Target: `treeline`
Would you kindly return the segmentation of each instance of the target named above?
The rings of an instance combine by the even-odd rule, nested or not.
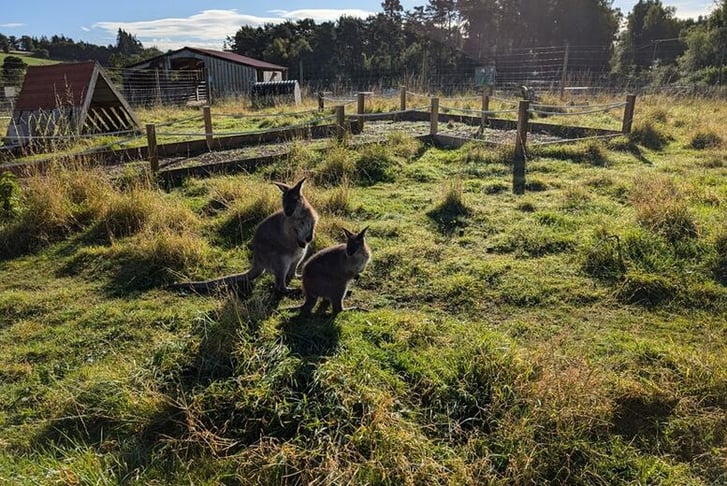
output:
[[[612,6],[612,0],[429,0],[426,4],[405,12],[399,0],[384,0],[381,13],[365,19],[342,17],[338,21],[316,24],[310,20],[265,25],[257,28],[244,26],[227,38],[226,46],[235,52],[288,66],[292,77],[327,85],[351,79],[360,88],[416,76],[445,85],[471,80],[474,66],[495,65],[500,76],[531,62],[561,63],[563,55],[557,58],[546,48],[570,46],[582,55],[576,67],[581,71],[601,74],[606,79],[663,78],[669,81],[707,82],[713,84],[727,81],[724,64],[727,50],[727,0],[721,0],[709,17],[685,20],[677,18],[675,8],[666,6],[659,0],[640,0],[627,15]],[[618,29],[623,22],[626,29]]]
[[[391,86],[411,80],[425,80],[427,85],[439,87],[472,84],[474,69],[486,65],[496,67],[498,82],[517,79],[517,75],[539,76],[560,71],[570,51],[570,68],[598,77],[597,82],[671,83],[676,82],[723,84],[727,79],[725,60],[727,49],[727,0],[719,0],[710,16],[693,19],[678,19],[674,8],[666,6],[659,0],[639,0],[627,15],[613,7],[613,0],[432,0],[405,12],[399,0],[383,0],[381,12],[364,19],[343,16],[334,22],[317,23],[309,19],[254,27],[244,26],[225,39],[226,48],[240,54],[287,66],[290,77],[323,88],[339,85],[361,89],[377,86]],[[60,36],[36,38],[25,36],[18,39],[0,34],[0,50],[21,49],[43,57],[69,61],[95,59],[107,66],[119,67],[160,54],[156,48],[147,49],[131,34],[119,29],[116,45],[98,46]]]
[[[78,61],[95,60],[107,67],[119,67],[161,54],[157,48],[146,48],[131,34],[119,28],[117,34],[117,41],[115,45],[99,46],[81,41],[77,42],[70,38],[62,35],[54,35],[49,38],[45,36],[38,38],[25,35],[18,38],[0,33],[0,50],[7,53],[16,50],[23,51],[36,57],[64,61]]]

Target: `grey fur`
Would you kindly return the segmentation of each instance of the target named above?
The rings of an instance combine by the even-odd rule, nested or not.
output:
[[[265,218],[256,228],[251,242],[252,254],[252,267],[246,272],[204,281],[184,282],[174,283],[172,288],[202,293],[208,293],[225,287],[239,293],[244,290],[249,290],[253,281],[267,270],[275,276],[275,291],[282,294],[289,291],[288,286],[315,235],[315,229],[319,216],[301,192],[304,178],[292,186],[276,182],[282,193],[282,209]]]
[[[344,310],[343,300],[351,283],[365,268],[371,258],[371,251],[365,240],[365,234],[368,228],[364,228],[360,233],[356,234],[344,229],[347,243],[337,245],[326,248],[318,252],[307,261],[303,269],[302,280],[305,301],[298,309],[304,314],[310,313],[319,298],[324,299],[324,309],[330,304],[333,308],[334,315]]]

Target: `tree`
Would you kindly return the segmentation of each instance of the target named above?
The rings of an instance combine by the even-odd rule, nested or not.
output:
[[[396,22],[400,23],[402,19],[403,10],[400,0],[384,0],[381,4],[383,11],[384,15],[389,19]]]
[[[640,0],[634,6],[627,18],[627,28],[619,40],[616,67],[618,71],[623,72],[637,71],[650,67],[658,60],[669,63],[674,61],[681,52],[672,49],[659,51],[660,44],[667,41],[673,42],[678,39],[681,27],[680,21],[675,17],[675,7],[665,7],[660,0]]]
[[[679,65],[684,73],[694,73],[707,68],[719,68],[714,70],[717,74],[717,79],[707,81],[724,82],[726,73],[724,73],[727,47],[727,0],[722,0],[719,5],[706,20],[698,23],[687,30],[685,37],[687,48],[682,57],[679,58]]]
[[[21,83],[28,65],[19,57],[10,55],[5,58],[2,65],[2,73],[6,84],[11,85],[20,85]]]
[[[6,53],[10,52],[10,43],[8,37],[0,33],[0,50]]]
[[[116,50],[120,54],[128,56],[139,55],[145,50],[141,42],[137,40],[135,36],[121,29],[118,29],[117,36]]]

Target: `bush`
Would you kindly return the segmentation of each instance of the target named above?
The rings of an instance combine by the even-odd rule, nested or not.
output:
[[[679,289],[678,285],[667,277],[660,275],[636,272],[629,272],[625,277],[621,285],[617,291],[617,295],[619,299],[626,303],[642,305],[651,308],[663,303],[667,303],[678,297],[679,293]]]
[[[653,150],[661,150],[666,146],[670,139],[671,138],[654,125],[650,120],[633,129],[630,135],[631,142],[636,143]]]
[[[717,148],[721,146],[723,142],[721,137],[715,133],[710,131],[711,132],[699,132],[694,135],[691,140],[690,145],[693,148],[699,150]]]
[[[713,274],[716,280],[722,284],[727,286],[727,231],[723,230],[715,239],[715,256],[711,266]]]
[[[66,237],[71,234],[84,228],[97,219],[106,209],[110,195],[114,190],[110,183],[99,171],[87,170],[70,170],[61,168],[52,170],[46,175],[31,177],[25,180],[25,188],[20,199],[20,211],[10,223],[0,228],[0,258],[12,257],[38,248]]]
[[[697,224],[686,202],[684,193],[677,185],[675,180],[666,176],[642,175],[635,179],[631,195],[631,201],[636,210],[638,220],[641,225],[663,236],[669,241],[674,243],[691,238],[695,238],[698,234]]]
[[[611,235],[601,228],[596,233],[590,246],[586,248],[584,257],[583,268],[586,273],[596,278],[607,280],[617,280],[621,278],[626,270],[625,263],[623,257],[620,238],[616,235]]]
[[[4,172],[0,177],[0,222],[8,221],[14,219],[20,212],[20,195],[21,189],[15,176],[9,172]]]
[[[397,165],[390,153],[388,147],[382,144],[372,144],[362,148],[358,158],[355,162],[355,171],[357,180],[361,183],[367,185],[372,185],[379,182],[392,182],[395,178],[395,169]]]
[[[467,224],[466,220],[472,213],[472,209],[467,206],[464,201],[462,180],[456,179],[447,187],[440,202],[431,210],[427,212],[427,216],[436,222],[440,230],[446,233],[450,233],[457,228],[463,227]]]
[[[329,147],[323,155],[323,164],[317,168],[314,176],[316,184],[329,185],[335,185],[352,178],[356,169],[352,151],[350,151],[344,144],[336,143]]]

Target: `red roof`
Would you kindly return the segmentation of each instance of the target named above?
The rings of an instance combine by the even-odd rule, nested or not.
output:
[[[210,49],[194,48],[187,47],[186,49],[203,53],[215,57],[231,61],[236,63],[264,69],[277,70],[288,70],[284,67],[238,54],[232,52],[211,50]]]
[[[39,109],[50,110],[63,106],[72,106],[77,107],[82,105],[88,92],[96,64],[95,61],[77,63],[68,63],[40,66],[29,66],[26,73],[21,91],[15,106],[15,111],[34,111]]]
[[[176,54],[185,50],[190,51],[240,64],[262,69],[281,71],[287,71],[288,68],[278,65],[241,55],[232,52],[190,47],[185,47],[171,52],[127,66],[127,69],[144,64],[152,60],[167,56],[171,54]]]

